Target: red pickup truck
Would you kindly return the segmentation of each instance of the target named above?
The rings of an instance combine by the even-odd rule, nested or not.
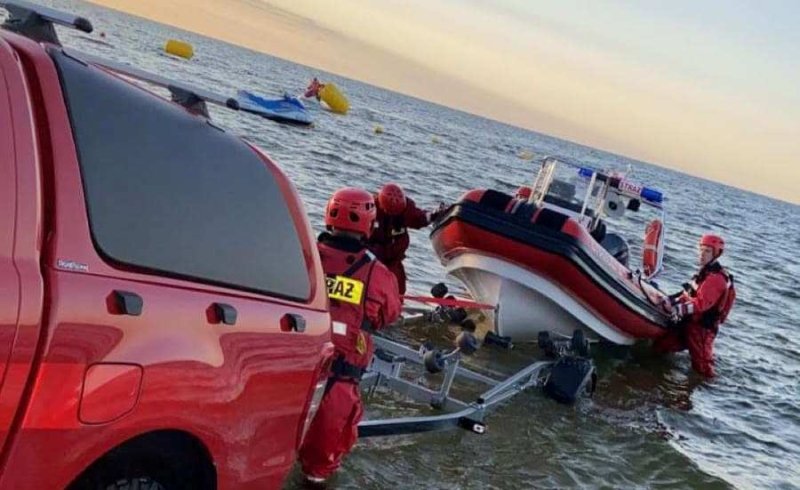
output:
[[[28,36],[0,29],[0,489],[260,489],[280,487],[295,461],[296,453],[324,386],[332,349],[325,281],[308,220],[291,182],[265,154],[205,118],[78,57],[48,38],[50,10],[9,0],[9,11],[28,16],[14,29]]]

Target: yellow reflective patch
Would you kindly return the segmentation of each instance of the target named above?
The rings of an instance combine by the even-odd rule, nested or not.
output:
[[[356,342],[356,350],[360,355],[364,355],[366,353],[367,349],[367,344],[366,339],[363,332],[359,332]]]
[[[326,277],[326,282],[329,298],[357,305],[361,304],[364,287],[364,283],[358,280],[342,276]]]

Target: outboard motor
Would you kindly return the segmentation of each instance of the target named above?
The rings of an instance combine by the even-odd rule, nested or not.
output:
[[[614,233],[607,233],[600,243],[603,248],[616,258],[618,262],[619,262],[627,268],[629,263],[629,247],[627,242],[620,236]]]

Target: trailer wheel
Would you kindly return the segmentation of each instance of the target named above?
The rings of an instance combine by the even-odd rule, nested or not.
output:
[[[575,330],[572,337],[570,341],[570,346],[574,353],[582,357],[589,357],[589,344],[585,337],[583,330]]]
[[[434,285],[431,289],[431,295],[435,298],[443,298],[447,295],[448,291],[448,287],[443,283],[441,282]]]
[[[445,362],[442,358],[441,351],[437,350],[428,350],[423,356],[423,360],[424,366],[428,372],[433,374],[438,373],[444,370],[445,366]]]
[[[513,349],[514,345],[510,336],[500,336],[492,331],[488,331],[484,337],[483,342],[486,345],[494,345],[501,348],[506,349]]]
[[[553,341],[550,335],[549,331],[539,331],[537,338],[537,342],[539,347],[547,356],[554,357],[555,355],[555,346]]]
[[[466,355],[470,355],[474,354],[477,350],[479,345],[478,340],[469,332],[463,331],[458,335],[456,339],[456,343],[461,352]]]
[[[460,323],[462,330],[468,332],[473,333],[476,331],[477,327],[476,323],[471,319],[467,318]]]
[[[468,315],[466,309],[462,307],[458,307],[451,310],[449,314],[450,319],[452,323],[460,324],[467,319]]]

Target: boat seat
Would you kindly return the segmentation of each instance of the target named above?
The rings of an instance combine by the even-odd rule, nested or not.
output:
[[[583,205],[580,203],[570,200],[563,199],[553,195],[549,194],[544,197],[544,202],[572,211],[576,213],[580,213]],[[592,210],[587,208],[585,211],[585,215],[594,218],[595,214]]]
[[[537,208],[534,204],[531,204],[524,201],[518,201],[514,206],[511,211],[512,215],[518,220],[524,223],[529,224]]]
[[[507,194],[497,191],[489,189],[484,192],[479,202],[483,206],[503,212],[505,212],[509,204],[514,198]]]
[[[569,218],[568,216],[557,211],[547,208],[542,208],[540,212],[538,213],[534,222],[537,225],[555,230],[560,231]]]
[[[629,259],[629,248],[628,244],[621,236],[614,233],[607,233],[600,243],[602,247],[612,255],[619,262],[626,267],[628,267]]]

